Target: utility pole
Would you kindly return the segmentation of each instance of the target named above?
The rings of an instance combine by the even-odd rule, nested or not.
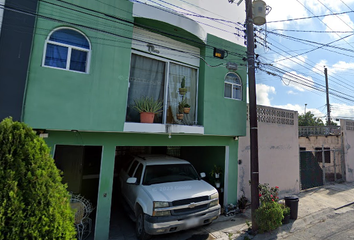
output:
[[[307,104],[305,104],[304,113],[306,116],[306,108]]]
[[[324,66],[324,70],[326,85],[326,94],[327,110],[327,126],[330,126],[331,122],[330,113],[329,95],[328,80],[327,72],[327,68],[325,67]]]
[[[246,24],[247,46],[248,73],[249,89],[249,108],[250,130],[250,143],[251,175],[251,204],[252,226],[252,231],[254,232],[258,230],[258,228],[255,217],[255,212],[259,205],[259,192],[258,188],[259,182],[258,150],[258,138],[257,113],[256,94],[255,71],[254,37],[253,22],[252,4],[252,0],[245,0],[246,6]]]

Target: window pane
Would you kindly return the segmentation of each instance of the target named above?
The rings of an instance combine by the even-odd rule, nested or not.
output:
[[[127,111],[126,120],[128,122],[140,122],[140,115],[134,108],[134,100],[143,97],[151,97],[156,100],[164,100],[164,91],[165,69],[165,63],[157,60],[133,54],[131,61],[131,66],[129,84],[130,82],[128,97]],[[162,123],[162,114],[156,114],[154,122]]]
[[[238,76],[234,73],[228,73],[226,77],[225,76],[225,81],[228,82],[235,84],[241,85],[241,82]]]
[[[87,52],[82,51],[74,49],[72,49],[70,63],[70,70],[78,71],[82,72],[86,72],[86,66],[87,56]]]
[[[67,59],[68,49],[67,47],[59,46],[51,44],[48,43],[47,46],[45,60],[45,65],[48,66],[56,67],[61,68],[66,68],[66,63]]]
[[[241,90],[239,86],[235,85],[233,85],[233,98],[236,99],[241,100]]]
[[[197,70],[189,67],[173,63],[170,63],[170,70],[168,88],[168,100],[167,123],[175,123],[187,125],[196,125],[196,111],[197,107],[196,103],[197,93]],[[190,109],[189,113],[184,112],[184,109],[179,109],[179,103],[182,102],[186,104],[190,105]],[[179,112],[183,112],[183,119],[177,119],[177,115]],[[183,79],[185,84],[184,90],[180,90]]]
[[[89,43],[85,37],[80,33],[76,31],[69,29],[60,29],[54,32],[53,32],[49,39],[49,40],[74,46],[80,47],[84,48],[89,49]]]
[[[230,84],[225,83],[224,97],[231,98],[232,97],[231,92],[232,85]]]

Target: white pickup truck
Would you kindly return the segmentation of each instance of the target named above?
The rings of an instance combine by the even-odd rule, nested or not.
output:
[[[148,239],[151,235],[155,235],[175,232],[186,229],[208,224],[217,219],[220,214],[220,209],[218,192],[213,186],[202,180],[194,168],[188,161],[164,155],[143,155],[135,158],[128,167],[122,169],[120,176],[120,180],[122,195],[127,204],[134,213],[136,224],[136,231],[138,239]],[[203,172],[201,177],[206,177]]]

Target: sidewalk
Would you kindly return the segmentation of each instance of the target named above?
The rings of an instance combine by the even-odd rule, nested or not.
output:
[[[270,233],[259,234],[255,236],[250,236],[245,232],[248,228],[246,221],[251,222],[251,213],[249,209],[244,213],[229,217],[222,216],[215,222],[209,226],[199,229],[201,233],[209,233],[209,237],[203,239],[207,240],[218,239],[226,240],[237,239],[242,239],[246,236],[253,240],[280,239],[285,237],[292,233],[305,228],[312,224],[313,224],[323,221],[333,214],[348,211],[347,205],[354,204],[354,183],[335,183],[303,191],[297,195],[299,197],[298,216],[297,220],[291,220],[290,223],[282,226],[278,229]],[[187,240],[198,239],[192,237]]]

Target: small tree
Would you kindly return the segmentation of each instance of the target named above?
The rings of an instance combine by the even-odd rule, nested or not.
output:
[[[312,111],[309,111],[304,114],[300,115],[299,114],[298,121],[298,126],[324,126],[324,124],[322,120],[319,118],[313,116],[315,115],[310,112]]]
[[[61,180],[60,173],[50,155],[49,149],[44,140],[38,137],[31,128],[22,123],[12,121],[9,117],[0,123],[0,230],[0,240],[25,239],[74,239],[76,234],[74,226],[74,215],[69,202],[70,196]]]

